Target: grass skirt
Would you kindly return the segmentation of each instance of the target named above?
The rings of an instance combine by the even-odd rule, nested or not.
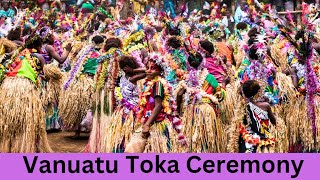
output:
[[[0,98],[2,102],[0,104],[0,152],[25,153],[46,152],[50,152],[52,151],[48,143],[44,118],[44,110],[40,98],[40,92],[31,81],[25,78],[15,77],[8,77],[3,82],[0,88]]]
[[[63,128],[66,129],[72,129],[78,126],[79,126],[83,119],[87,114],[88,111],[92,108],[94,81],[93,79],[87,76],[81,76],[81,77],[74,81],[68,89],[62,92],[60,97],[59,100],[59,116],[62,118],[63,122]]]
[[[105,143],[104,138],[106,133],[105,130],[107,126],[110,121],[111,117],[106,115],[105,106],[105,100],[106,95],[104,90],[101,91],[94,94],[96,99],[94,109],[94,115],[92,124],[92,128],[89,140],[89,142],[85,150],[85,152],[97,153],[104,152],[105,152]]]
[[[143,153],[141,152],[148,153],[168,153],[174,151],[174,146],[175,144],[173,140],[175,138],[173,134],[173,130],[171,127],[171,123],[167,120],[162,120],[164,121],[154,123],[150,128],[150,135],[148,139],[146,140],[142,139],[141,136],[142,129],[141,124],[139,124],[129,143],[128,143],[126,147],[125,152],[130,153]]]
[[[134,114],[131,110],[128,114],[124,113],[124,107],[120,107],[115,110],[115,111],[112,116],[112,120],[107,126],[104,140],[105,144],[105,148],[104,152],[109,152],[107,153],[113,152],[120,153],[124,152],[126,145],[129,141],[134,131]]]
[[[277,122],[277,126],[276,127],[272,125],[271,124],[270,131],[270,137],[271,137],[275,138],[276,142],[274,145],[262,146],[258,146],[256,152],[259,153],[284,153],[288,152],[289,145],[288,136],[288,130],[284,120],[282,118],[276,117]],[[227,134],[228,132],[228,144],[227,148],[228,152],[233,153],[237,153],[240,151],[239,148],[239,142],[241,141],[240,137],[240,133],[241,123],[243,127],[244,110],[243,104],[239,103],[235,110],[235,115],[230,125],[227,129],[228,129]]]
[[[277,65],[279,65],[281,70],[283,70],[288,68],[288,63],[287,52],[284,51],[284,49],[280,49],[279,47],[279,43],[272,45],[271,48],[271,55]]]
[[[235,109],[237,102],[238,104],[241,98],[240,93],[240,82],[238,81],[231,84],[227,85],[226,90],[226,96],[224,100],[219,104],[220,112],[220,116],[223,123],[223,124],[228,125],[230,125],[232,119],[235,115],[234,107]]]
[[[42,81],[42,96],[41,98],[44,104],[45,109],[46,125],[46,129],[49,130],[60,129],[62,124],[61,119],[58,114],[58,108],[59,98],[62,91],[63,81],[65,74],[61,72],[59,68],[52,64],[49,64],[44,66],[44,71],[46,79]]]
[[[224,131],[224,126],[219,118],[217,118],[214,108],[207,103],[202,103],[194,106],[190,105],[186,108],[182,118],[183,123],[184,127],[183,129],[183,133],[187,138],[188,148],[187,152],[192,152],[199,153],[203,152],[210,153],[219,153],[226,152],[227,142],[227,135]]]
[[[284,112],[286,125],[288,128],[289,139],[290,151],[294,152],[309,151],[314,149],[314,140],[312,132],[312,124],[311,120],[308,119],[306,102],[304,98],[305,97],[299,97],[288,102],[283,109]],[[298,146],[303,146],[301,147]]]

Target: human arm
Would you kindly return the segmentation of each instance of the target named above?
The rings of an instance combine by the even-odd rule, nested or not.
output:
[[[176,98],[177,104],[177,111],[180,115],[181,113],[181,107],[183,96],[186,91],[183,87],[182,89],[180,89],[177,95],[177,100]]]
[[[273,112],[272,111],[271,107],[269,104],[267,108],[268,116],[272,124],[276,126],[276,118]]]
[[[72,49],[71,44],[68,44],[66,48],[66,50],[62,55],[61,57],[55,50],[53,46],[49,45],[46,46],[46,50],[50,56],[51,56],[61,64],[64,63],[64,62],[67,58]]]
[[[146,73],[140,73],[138,74],[133,76],[129,78],[129,81],[134,84],[136,84],[136,82],[140,80],[145,78],[146,77]]]
[[[142,134],[143,138],[148,138],[150,134],[149,132],[150,128],[150,125],[155,121],[157,117],[160,113],[162,108],[162,101],[163,101],[161,97],[160,96],[156,96],[154,100],[155,102],[155,106],[150,117],[149,118],[145,123],[143,126],[142,130]]]
[[[149,131],[150,127],[156,119],[160,113],[162,109],[162,102],[164,98],[164,91],[163,84],[160,82],[156,82],[153,87],[153,91],[154,107],[151,114],[148,118],[148,120],[144,123],[142,131],[142,136],[143,138],[147,138],[149,135]]]
[[[298,89],[299,85],[298,84],[298,79],[297,75],[296,70],[295,68],[291,68],[290,71],[291,76],[293,84],[295,87],[296,88]]]
[[[122,70],[133,73],[145,73],[146,69],[145,68],[141,68],[133,69],[131,67],[127,66]]]
[[[45,64],[45,60],[43,56],[37,53],[33,53],[32,55],[37,58],[38,58],[40,63],[41,68],[42,70]]]

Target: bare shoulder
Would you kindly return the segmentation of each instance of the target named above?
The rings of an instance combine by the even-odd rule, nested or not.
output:
[[[266,102],[258,102],[256,105],[260,108],[266,111],[270,110],[271,108],[270,104]]]
[[[48,51],[53,51],[54,49],[55,48],[51,45],[46,45],[45,49]]]

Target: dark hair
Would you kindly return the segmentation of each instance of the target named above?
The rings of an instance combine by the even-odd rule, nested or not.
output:
[[[202,40],[201,42],[200,40],[200,46],[204,49],[209,53],[212,54],[214,51],[214,47],[212,43],[210,41],[206,40]]]
[[[250,37],[257,36],[258,32],[257,28],[251,28],[248,33],[249,38]]]
[[[166,31],[167,34],[174,36],[179,36],[180,34],[180,29],[177,27],[173,27],[169,24],[165,25],[167,26]]]
[[[99,44],[103,43],[104,42],[104,38],[101,36],[97,35],[93,37],[92,40],[94,43]]]
[[[29,27],[24,27],[22,32],[22,36],[25,36],[31,34],[32,29]]]
[[[248,25],[244,22],[240,22],[236,25],[236,29],[241,30],[245,30],[246,29]]]
[[[108,40],[107,38],[106,44],[104,48],[105,51],[107,51],[112,48],[122,48],[122,43],[120,39],[118,38],[109,38]]]
[[[302,38],[303,38],[304,34],[304,31],[303,30],[299,30],[295,36],[295,39],[298,40]]]
[[[246,97],[249,98],[253,97],[254,96],[258,93],[260,89],[260,85],[259,85],[258,81],[254,80],[247,80],[249,81],[245,81],[242,87],[243,92]]]
[[[156,33],[156,29],[152,27],[146,27],[145,29],[145,33],[151,35],[152,36]]]
[[[254,60],[258,60],[259,58],[259,56],[257,54],[257,48],[253,45],[249,50],[248,55],[249,53],[249,58]]]
[[[45,38],[44,40],[43,38],[43,43],[47,43],[48,44],[53,45],[54,41],[54,40],[53,36],[52,38],[53,34],[48,34]],[[42,28],[40,31],[40,35],[41,34],[46,31],[46,28]]]
[[[176,37],[170,37],[167,41],[167,46],[169,46],[176,49],[181,47],[181,43],[183,43]]]
[[[21,28],[19,27],[16,28],[10,31],[9,32],[7,36],[8,39],[11,40],[19,40],[21,35]]]
[[[37,34],[36,36],[30,37],[26,40],[25,47],[26,48],[33,49],[37,49],[38,51],[38,47],[39,49],[42,45],[42,40]]]
[[[202,16],[199,20],[199,22],[205,22],[210,18],[208,18],[204,16]]]
[[[127,66],[131,67],[133,69],[137,69],[139,67],[138,63],[137,63],[135,58],[132,56],[121,56],[119,60],[119,66],[122,70],[123,69]]]
[[[257,42],[257,39],[253,36],[251,37],[250,37],[247,43],[248,43],[248,46],[250,46]]]
[[[197,52],[198,53],[192,54],[194,53],[189,53],[188,61],[190,65],[191,66],[195,68],[198,68],[201,63],[203,59],[202,55],[201,54]]]

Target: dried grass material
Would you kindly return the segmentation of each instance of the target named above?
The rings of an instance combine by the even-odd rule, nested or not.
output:
[[[96,100],[94,104],[95,104],[93,122],[92,130],[90,136],[89,142],[87,148],[86,147],[86,152],[98,153],[102,152],[106,152],[105,150],[106,144],[105,137],[107,134],[106,130],[111,120],[111,116],[108,116],[105,112],[104,107],[105,109],[105,91],[103,90],[95,93],[95,98]]]
[[[288,131],[289,139],[289,144],[290,146],[294,146],[300,143],[300,140],[304,148],[304,150],[308,151],[313,149],[314,147],[314,140],[312,132],[312,122],[308,119],[307,115],[307,111],[306,102],[303,96],[298,98],[290,100],[284,109],[284,114],[286,115],[284,119],[285,120]]]
[[[235,116],[232,118],[230,126],[227,129],[228,139],[227,152],[232,153],[238,153],[239,151],[239,144],[240,130],[240,126],[243,122],[244,117],[246,110],[245,112],[244,105],[244,101],[245,100],[241,99],[240,100],[236,107],[235,108]]]
[[[88,110],[92,108],[93,97],[94,80],[86,75],[82,75],[84,76],[81,76],[75,80],[73,82],[69,88],[61,93],[61,95],[59,99],[59,115],[62,119],[64,128],[71,129],[76,126],[78,126],[86,115]]]
[[[4,54],[5,53],[9,53],[15,51],[17,48],[17,44],[12,41],[7,39],[8,38],[0,38],[0,55]],[[8,50],[6,51],[2,50],[2,48]]]
[[[126,146],[129,142],[134,132],[134,124],[135,120],[134,119],[134,115],[132,111],[129,112],[129,114],[125,114],[123,108],[118,108],[113,114],[111,119],[113,120],[107,125],[104,142],[106,142],[106,144],[104,152],[108,153],[112,152],[116,149],[125,148]]]
[[[231,122],[233,117],[234,117],[236,112],[235,110],[236,104],[238,104],[239,103],[241,98],[240,94],[240,90],[241,84],[240,86],[240,81],[237,81],[233,83],[228,85],[226,88],[226,96],[224,100],[219,104],[220,111],[220,115],[219,115],[224,125],[230,125]]]
[[[277,80],[280,96],[286,95],[288,99],[288,101],[290,101],[296,98],[296,90],[292,82],[292,81],[291,77],[287,76],[284,74],[280,72],[278,72],[276,76],[276,82]]]
[[[73,66],[78,59],[77,57],[76,59],[76,57],[81,50],[82,48],[86,47],[86,44],[82,44],[85,42],[80,41],[76,41],[73,46],[71,52],[69,54],[68,59],[71,65]]]
[[[227,144],[227,135],[224,131],[222,121],[218,118],[217,118],[216,114],[212,106],[207,103],[203,103],[198,105],[190,105],[186,108],[182,118],[183,124],[184,125],[183,129],[183,133],[187,138],[187,142],[189,146],[188,152],[192,152],[199,153],[203,152],[210,153],[217,153],[226,152]]]
[[[277,117],[276,120],[276,126],[271,125],[270,131],[272,138],[273,136],[276,140],[275,151],[277,153],[286,153],[289,151],[289,147],[288,132],[287,127],[284,120],[281,118]]]
[[[285,52],[281,49],[279,47],[279,43],[277,44],[275,44],[271,46],[271,55],[275,62],[277,64],[281,67],[279,67],[281,70],[286,69],[287,69],[288,65],[287,52]]]
[[[61,72],[61,71],[59,68],[52,64],[49,64],[44,66],[43,71],[47,80],[46,87],[45,85],[45,89],[43,92],[42,98],[45,106],[47,106],[54,101],[58,100],[60,96],[62,89],[64,77],[65,74]]]
[[[238,53],[234,54],[234,59],[236,63],[236,67],[238,68],[236,68],[237,70],[240,66],[245,56],[245,52],[243,50],[239,50]]]
[[[141,138],[142,126],[143,125],[139,124],[135,127],[136,131],[135,131],[126,147],[125,152],[134,152],[134,153],[143,151],[145,153],[164,153],[175,152],[175,145],[176,143],[172,139],[176,138],[173,131],[172,126],[169,120],[166,119],[160,122],[155,122],[150,128],[150,135],[146,142]],[[169,136],[170,134],[170,137],[166,137]]]
[[[8,77],[3,82],[0,88],[0,97],[1,101],[0,106],[0,152],[23,153],[48,152],[52,152],[47,139],[46,128],[44,114],[44,110],[39,96],[40,92],[39,91],[32,82],[25,78],[15,77]]]
[[[291,77],[287,76],[284,74],[280,72],[278,72],[276,76],[276,80],[278,84],[279,94],[279,96],[287,98],[286,99],[286,101],[283,101],[279,106],[278,104],[274,110],[278,117],[283,119],[285,122],[286,125],[287,123],[287,118],[288,114],[286,113],[292,113],[289,110],[295,106],[294,103],[296,100],[297,99],[296,94],[296,90],[292,82],[292,81]]]

